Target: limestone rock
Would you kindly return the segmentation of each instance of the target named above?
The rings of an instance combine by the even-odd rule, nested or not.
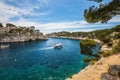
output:
[[[115,76],[119,76],[120,78],[120,65],[111,65],[109,68],[108,73],[111,75]]]
[[[103,73],[101,77],[101,80],[117,80],[117,78],[116,77],[111,75],[107,73]]]

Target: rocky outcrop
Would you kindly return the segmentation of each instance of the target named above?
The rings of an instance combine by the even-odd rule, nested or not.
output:
[[[109,65],[108,73],[103,73],[101,77],[101,80],[120,80],[120,65],[111,65],[110,67]]]
[[[0,27],[0,43],[7,42],[23,42],[27,41],[42,40],[46,40],[49,39],[42,34],[44,33],[42,33],[38,30],[36,30],[34,26],[28,27],[19,27],[9,23],[10,24],[6,24],[6,27]]]
[[[115,76],[119,76],[120,78],[120,65],[111,65],[109,68],[108,73],[111,75]]]
[[[5,36],[4,38],[0,38],[0,42],[2,43],[3,42],[22,42],[29,41],[42,40],[47,40],[49,38],[42,36],[37,37],[39,36],[30,36],[24,35],[20,35],[18,36]]]
[[[108,47],[106,44],[101,46],[101,50],[99,51],[104,52],[112,51],[112,47]]]
[[[117,80],[116,77],[111,75],[107,73],[104,73],[103,75],[102,73],[101,80]]]

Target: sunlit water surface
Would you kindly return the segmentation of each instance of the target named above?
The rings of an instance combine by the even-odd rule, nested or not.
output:
[[[84,56],[80,54],[79,40],[60,39],[55,38],[51,38],[47,41],[40,41],[21,43],[9,43],[10,45],[10,47],[5,49],[0,49],[0,80],[64,80],[68,77],[69,77],[73,74],[77,73],[87,65],[87,64],[83,62],[83,60]],[[59,49],[54,49],[53,46],[57,43],[61,43],[63,44],[63,48]]]

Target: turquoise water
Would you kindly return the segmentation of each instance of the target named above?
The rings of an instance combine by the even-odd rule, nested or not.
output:
[[[51,38],[47,41],[38,41],[34,42],[18,43],[9,43],[10,45],[10,47],[5,49],[0,49],[0,80],[64,80],[68,77],[69,77],[73,74],[77,73],[87,65],[87,64],[83,62],[83,60],[84,56],[80,54],[79,40],[60,39],[55,38]],[[61,43],[63,44],[63,48],[59,49],[54,49],[53,46],[57,43]]]

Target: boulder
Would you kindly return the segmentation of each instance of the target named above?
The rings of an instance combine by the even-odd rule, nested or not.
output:
[[[101,80],[117,80],[117,78],[116,77],[111,75],[107,73],[103,73],[101,77]]]
[[[108,73],[111,75],[120,77],[120,65],[111,65],[108,70]]]

